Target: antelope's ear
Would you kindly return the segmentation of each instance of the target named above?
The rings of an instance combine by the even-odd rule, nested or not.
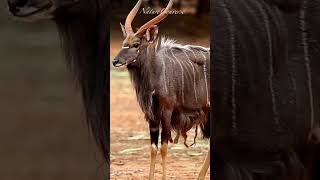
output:
[[[157,25],[153,25],[153,26],[147,29],[146,32],[145,36],[148,42],[150,43],[154,42],[154,41],[157,37],[158,33],[158,29]]]
[[[120,21],[120,24],[122,31],[124,37],[128,36],[127,35],[124,27],[121,23]]]

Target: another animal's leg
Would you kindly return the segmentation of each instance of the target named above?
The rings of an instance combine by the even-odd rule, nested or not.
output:
[[[149,175],[149,180],[154,180],[155,166],[157,153],[158,147],[159,128],[159,124],[155,122],[151,121],[149,121],[150,136],[151,140],[151,145],[150,149],[151,159]]]
[[[162,128],[161,135],[161,147],[160,151],[162,159],[162,165],[163,173],[162,180],[166,180],[166,162],[167,158],[168,144],[169,138],[171,138],[171,133],[170,122],[172,114],[172,111],[168,110],[166,110],[163,112],[163,116],[161,124]]]
[[[210,141],[210,113],[209,109],[204,109],[204,113],[206,118],[202,118],[201,121],[204,122],[203,126],[201,127],[202,131],[204,137],[209,139],[209,143]],[[201,169],[199,174],[198,176],[198,180],[202,180],[206,177],[205,176],[210,164],[210,147],[207,154],[207,155]]]
[[[198,180],[204,180],[210,164],[210,149],[209,149],[204,162],[201,169],[199,174],[198,176]]]

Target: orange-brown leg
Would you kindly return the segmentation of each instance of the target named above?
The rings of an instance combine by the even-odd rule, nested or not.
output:
[[[149,173],[149,180],[154,180],[155,168],[156,161],[157,151],[157,146],[156,148],[155,144],[151,144],[150,154],[151,154],[150,170]]]
[[[171,137],[171,132],[170,123],[172,112],[172,110],[168,109],[163,112],[163,118],[161,122],[162,127],[161,136],[161,147],[160,151],[162,159],[162,167],[163,171],[162,180],[166,180],[166,164],[168,149],[168,142]]]
[[[167,143],[163,143],[161,146],[160,151],[162,159],[162,167],[163,173],[162,180],[166,180],[166,165],[167,155],[168,149],[168,145]]]
[[[201,169],[199,174],[198,176],[198,180],[204,180],[208,169],[210,165],[210,149],[209,149],[204,162]]]

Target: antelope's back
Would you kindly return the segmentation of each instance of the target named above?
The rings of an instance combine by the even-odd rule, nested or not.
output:
[[[201,108],[206,105],[207,105],[210,99],[210,75],[209,62],[210,54],[209,49],[203,47],[190,45],[184,46],[177,44],[173,44],[169,45],[164,44],[161,48],[157,53],[157,71],[157,75],[159,87],[158,89],[162,89],[163,93],[168,94],[175,97],[172,99],[176,99],[176,103],[180,106],[190,109],[197,108]]]
[[[214,145],[216,149],[231,156],[233,151],[271,153],[289,149],[297,145],[305,144],[311,126],[315,125],[319,119],[320,112],[319,107],[319,87],[318,78],[320,74],[319,53],[315,47],[318,43],[317,25],[320,21],[312,22],[311,17],[319,14],[312,5],[312,1],[308,1],[308,9],[301,9],[294,12],[284,12],[276,6],[271,5],[262,0],[217,0],[212,6],[212,67],[213,88],[212,92],[213,100],[212,127]]]

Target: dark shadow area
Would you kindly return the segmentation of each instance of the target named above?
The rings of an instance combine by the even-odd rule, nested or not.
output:
[[[1,117],[0,126],[0,180],[7,180],[58,180],[85,180],[102,179],[102,161],[92,137],[88,134],[80,93],[75,86],[71,74],[66,67],[61,49],[57,30],[54,24],[46,22],[28,23],[14,19],[8,12],[5,1],[0,1],[0,113]]]

